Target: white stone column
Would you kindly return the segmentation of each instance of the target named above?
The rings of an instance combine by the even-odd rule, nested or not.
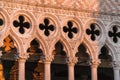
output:
[[[120,80],[120,62],[118,61],[114,61],[112,64],[114,72],[114,80]]]
[[[91,61],[91,80],[98,80],[98,78],[97,69],[100,63],[100,60],[95,60]]]
[[[51,80],[51,68],[50,70],[51,61],[53,60],[53,56],[51,55],[46,55],[44,59],[44,74],[45,72],[44,76],[44,80]]]
[[[19,65],[18,68],[19,66],[18,70],[19,68],[18,75],[18,80],[25,80],[25,65],[26,59],[25,58],[21,58],[17,61],[19,62]]]
[[[68,62],[68,80],[74,80],[75,79],[74,75],[75,71],[74,73],[74,68],[75,62],[76,64],[78,60],[77,57],[69,57],[68,60],[67,64]]]

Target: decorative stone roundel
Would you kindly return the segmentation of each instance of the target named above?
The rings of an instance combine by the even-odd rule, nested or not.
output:
[[[23,28],[25,28],[29,29],[30,27],[30,23],[29,22],[25,22],[25,19],[23,15],[20,15],[17,22],[17,20],[13,20],[15,21],[13,23],[14,27],[19,27],[19,31],[22,35],[23,34],[25,33],[25,29]]]
[[[91,40],[94,41],[96,40],[96,36],[99,36],[100,34],[100,32],[97,28],[96,30],[97,26],[96,28],[97,24],[92,23],[90,26],[90,29],[86,29],[87,36],[88,35],[90,35]]]
[[[77,33],[78,32],[77,28],[73,26],[73,22],[72,21],[68,21],[67,26],[65,26],[63,27],[63,31],[66,33],[68,33],[68,36],[71,40],[73,37],[73,33]]]
[[[3,21],[0,17],[0,26],[2,26],[3,25]]]
[[[47,18],[45,18],[44,21],[44,23],[39,24],[39,28],[40,30],[44,30],[44,34],[47,36],[51,35],[50,34],[50,31],[54,31],[54,25],[50,24],[50,20]]]
[[[112,37],[113,38],[113,42],[116,43],[117,43],[119,38],[120,38],[120,31],[118,31],[118,27],[115,25],[114,27],[113,25],[112,31],[111,29],[108,33],[109,37]]]

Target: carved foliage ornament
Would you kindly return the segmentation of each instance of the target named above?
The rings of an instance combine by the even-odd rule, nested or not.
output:
[[[100,31],[97,29],[96,28],[97,24],[91,24],[90,27],[90,29],[87,29],[86,32],[88,35],[92,35],[90,37],[92,41],[95,41],[96,40],[96,36],[99,36],[100,35]]]
[[[63,30],[66,34],[68,31],[68,36],[71,40],[73,37],[73,33],[77,33],[78,31],[76,27],[73,27],[73,22],[72,21],[68,21],[67,26],[65,26],[64,25]]]
[[[19,19],[19,21],[15,20],[13,23],[14,27],[19,27],[19,31],[22,35],[23,34],[25,33],[25,29],[23,28],[25,28],[29,29],[30,27],[30,23],[29,22],[25,22],[25,20],[24,16],[20,15],[18,19]]]
[[[48,18],[45,18],[44,21],[44,23],[41,23],[39,26],[40,30],[44,30],[44,34],[47,36],[51,35],[50,34],[50,31],[54,31],[54,25],[50,24],[50,22]]]
[[[3,25],[3,21],[0,17],[0,26],[2,26]]]
[[[109,37],[112,37],[113,38],[113,42],[116,43],[118,42],[118,38],[120,38],[120,32],[118,30],[117,26],[113,26],[112,31],[109,31],[108,33]]]

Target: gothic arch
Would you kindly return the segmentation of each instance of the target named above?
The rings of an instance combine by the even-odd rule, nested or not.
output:
[[[90,59],[94,60],[95,58],[96,60],[96,57],[94,53],[95,53],[94,48],[93,50],[93,46],[90,45],[92,44],[88,43],[90,42],[85,39],[81,42],[77,43],[76,47],[75,47],[73,52],[75,52],[74,55],[75,56],[78,51],[78,49],[79,45],[83,43],[86,47],[88,55],[89,55]]]
[[[26,50],[27,52],[27,48],[31,47],[30,46],[30,42],[34,39],[38,39],[37,40],[42,50],[44,55],[47,55],[48,53],[48,45],[45,41],[40,35],[34,34],[33,33],[32,37],[31,37],[27,39]]]
[[[116,46],[111,45],[107,40],[106,43],[106,44],[110,52],[109,54],[112,56],[112,60],[115,61],[117,60],[117,51],[115,47]]]
[[[115,54],[116,53],[116,50],[115,47],[111,45],[107,41],[105,45],[109,51],[109,55],[111,55],[112,58],[112,61],[116,61],[117,60],[117,57],[116,57],[117,55]],[[109,45],[110,45],[110,46]]]
[[[16,17],[14,16],[23,15],[25,16],[30,20],[31,26],[30,30],[27,35],[26,33],[24,36],[19,34],[17,34],[18,36],[23,37],[29,37],[31,34],[32,36],[32,34],[35,30],[37,28],[33,28],[36,27],[36,20],[34,15],[32,15],[34,14],[27,11],[23,10],[19,10],[15,12],[11,15],[11,28],[13,31],[14,33],[13,22],[15,20],[12,20]]]
[[[37,27],[37,31],[39,34],[40,35],[45,38],[47,39],[45,36],[41,35],[40,31],[38,30],[40,30],[39,27],[40,21],[44,19],[45,18],[47,18],[51,20],[55,25],[55,31],[53,35],[48,37],[51,37],[49,38],[54,38],[58,36],[59,36],[60,32],[59,30],[61,25],[60,26],[60,22],[57,16],[52,14],[46,13],[39,15],[38,18],[37,22],[38,26]],[[55,37],[53,37],[53,36],[54,36]]]
[[[2,35],[1,40],[2,41],[8,36],[10,35],[14,41],[15,44],[14,44],[16,47],[18,51],[18,53],[21,53],[19,54],[23,53],[23,47],[22,43],[23,43],[21,39],[15,34],[13,33],[11,29],[8,31],[4,33],[6,34]],[[3,46],[3,43],[2,44]]]
[[[103,20],[97,19],[89,19],[85,24],[85,28],[84,28],[86,32],[86,27],[87,29],[89,27],[91,23],[93,23],[97,24],[101,31],[101,35],[99,40],[95,42],[91,42],[94,44],[99,43],[100,46],[103,46],[106,39],[106,31],[107,31],[103,22],[101,21]],[[85,34],[85,38],[89,41],[86,36],[86,33]]]
[[[70,44],[66,41],[68,40],[65,40],[65,39],[61,37],[62,38],[58,38],[54,40],[51,44],[53,44],[50,49],[49,53],[51,53],[52,54],[55,49],[55,45],[59,40],[61,42],[64,47],[64,49],[66,52],[67,57],[68,57],[72,56],[72,52]]]

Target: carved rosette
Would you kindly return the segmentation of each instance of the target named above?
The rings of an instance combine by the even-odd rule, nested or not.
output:
[[[114,61],[110,64],[112,64],[113,68],[119,70],[120,68],[120,61]]]
[[[99,59],[97,60],[93,60],[90,62],[91,68],[97,68],[101,62]]]
[[[75,65],[78,61],[78,57],[71,57],[67,58],[66,63],[67,61],[68,65]]]

